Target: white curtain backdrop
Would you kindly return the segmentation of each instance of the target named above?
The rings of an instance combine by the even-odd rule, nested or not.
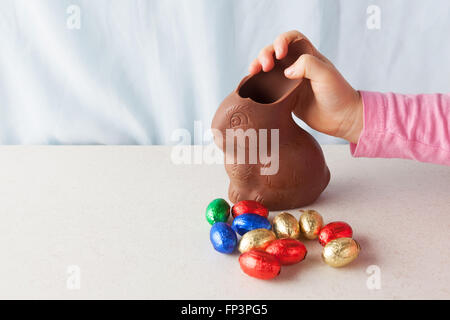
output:
[[[301,30],[334,63],[352,85],[358,89],[411,93],[450,92],[450,1],[373,0],[157,0],[0,0],[0,144],[172,144],[171,135],[178,127],[193,131],[195,120],[208,128],[215,111],[222,100],[238,83],[246,73],[248,65],[262,47],[272,42],[279,33],[293,29]],[[368,29],[367,21],[371,15],[367,10],[372,4],[380,8],[380,29]],[[73,5],[80,9],[80,29],[70,29],[67,24],[73,13]],[[338,143],[343,141],[312,132],[321,143]]]

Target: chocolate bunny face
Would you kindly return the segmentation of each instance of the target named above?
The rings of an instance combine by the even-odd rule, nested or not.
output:
[[[249,91],[255,90],[255,85],[260,85],[259,80],[254,81],[253,77],[247,77],[242,81],[240,86],[229,96],[222,102],[215,115],[212,122],[212,127],[216,143],[223,151],[224,139],[228,134],[246,134],[250,135],[254,133],[258,135],[261,129],[269,131],[272,129],[278,129],[282,127],[287,120],[286,113],[290,118],[291,109],[294,107],[292,103],[280,105],[276,103],[263,104],[255,101],[249,97],[242,97],[242,94],[246,94],[250,93]],[[237,145],[244,148],[243,140],[236,140]],[[286,100],[293,100],[292,97],[287,97]],[[292,86],[299,83],[297,82],[289,84]]]
[[[237,105],[232,105],[226,109],[225,114],[225,118],[224,129],[241,129],[246,130],[254,125],[254,121],[251,121],[252,118],[250,109],[243,105],[235,104]]]
[[[235,103],[227,104],[229,103],[225,102],[221,104],[221,105],[215,115],[212,124],[212,128],[214,132],[215,143],[224,151],[224,145],[227,132],[237,132],[237,130],[241,130],[245,132],[249,129],[255,129],[255,124],[257,127],[257,122],[254,118],[252,114],[253,113],[252,109],[247,106],[243,104]],[[242,145],[241,147],[246,147]]]

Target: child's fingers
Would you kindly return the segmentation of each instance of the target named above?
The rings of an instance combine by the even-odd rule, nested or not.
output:
[[[297,30],[293,30],[281,34],[276,38],[273,45],[275,52],[276,57],[278,60],[282,59],[286,56],[288,52],[288,48],[289,44],[295,40],[306,39],[306,37],[298,31]]]
[[[264,72],[267,72],[271,70],[274,66],[274,60],[273,56],[274,52],[274,49],[272,45],[269,45],[262,49],[259,54],[257,59],[261,65]]]
[[[267,46],[260,51],[257,58],[250,64],[249,69],[249,73],[253,75],[258,73],[262,70],[265,72],[272,70],[275,64],[274,57],[275,54],[276,59],[280,60],[286,57],[288,53],[288,48],[290,43],[294,41],[303,39],[309,42],[308,38],[298,31],[297,30],[293,30],[281,34],[277,37],[272,45]],[[316,50],[311,44],[314,49],[315,55],[321,60],[325,63],[332,65],[329,61]],[[297,72],[294,69],[293,74],[294,78],[298,78]],[[286,74],[287,78],[291,77]]]
[[[299,79],[306,78],[315,81],[321,82],[329,80],[332,75],[333,75],[331,67],[323,61],[316,57],[312,55],[308,54],[302,54],[295,63],[285,70],[285,76],[290,79]]]
[[[250,65],[248,70],[251,75],[254,75],[258,73],[262,70],[262,67],[258,59],[254,59]]]
[[[274,42],[273,46],[275,51],[275,55],[278,60],[280,60],[287,56],[288,50],[288,46],[290,42],[290,40],[284,35],[286,34],[280,34],[282,35],[278,36]]]

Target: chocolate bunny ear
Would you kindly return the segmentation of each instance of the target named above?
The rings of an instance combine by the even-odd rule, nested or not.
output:
[[[246,77],[243,80],[236,90],[239,96],[243,98],[248,98],[260,104],[273,104],[278,103],[285,98],[292,95],[290,94],[300,86],[303,80],[292,80],[285,77],[284,70],[294,63],[302,54],[316,54],[316,50],[309,41],[305,39],[301,39],[291,43],[288,48],[288,53],[286,57],[280,60],[275,60],[275,66],[270,72],[261,72],[255,75]]]

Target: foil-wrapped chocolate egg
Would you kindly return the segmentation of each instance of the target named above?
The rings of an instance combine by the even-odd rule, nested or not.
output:
[[[282,212],[275,217],[272,222],[273,230],[278,238],[282,239],[283,238],[288,238],[297,239],[300,234],[300,229],[299,224],[296,218],[291,214],[286,212]]]
[[[321,229],[323,226],[323,219],[321,215],[317,211],[313,210],[300,210],[302,213],[299,219],[299,223],[301,234],[306,238],[312,240],[317,238]]]
[[[275,240],[276,236],[273,231],[265,229],[254,229],[244,234],[241,239],[239,243],[238,250],[242,253],[249,251],[253,249],[258,249],[265,250],[271,241]]]
[[[342,267],[350,263],[357,258],[361,249],[359,244],[354,240],[350,238],[345,237],[334,239],[327,243],[323,249],[322,256],[323,260],[329,265],[333,267]]]
[[[260,229],[262,228],[270,230],[272,227],[269,221],[265,217],[255,214],[251,213],[247,213],[238,216],[234,219],[231,227],[240,235],[243,235],[248,232],[255,229]]]
[[[274,278],[279,275],[281,269],[281,265],[277,258],[270,254],[266,252],[258,250],[251,250],[240,255],[239,259],[239,263],[242,270],[248,275],[259,279],[268,280]]]
[[[278,239],[271,242],[268,246],[265,251],[275,256],[282,265],[288,265],[295,264],[302,261],[306,256],[307,250],[303,243],[299,241],[294,239],[287,238],[285,239]]]
[[[218,199],[211,201],[207,207],[206,212],[206,219],[208,223],[212,225],[217,222],[227,222],[230,212],[230,205],[223,199]]]
[[[319,237],[319,241],[322,246],[324,246],[329,242],[334,239],[347,237],[348,238],[352,238],[353,234],[353,232],[351,226],[344,222],[339,221],[337,222],[332,222],[326,225],[320,230]]]
[[[237,202],[232,208],[232,216],[235,217],[239,216],[239,215],[247,213],[251,213],[259,215],[264,217],[267,218],[269,213],[268,209],[258,202],[253,200],[242,200],[244,201]]]
[[[228,254],[232,253],[235,249],[237,245],[237,238],[236,234],[229,225],[223,222],[217,222],[211,227],[210,234],[210,240],[215,250],[222,253]]]

